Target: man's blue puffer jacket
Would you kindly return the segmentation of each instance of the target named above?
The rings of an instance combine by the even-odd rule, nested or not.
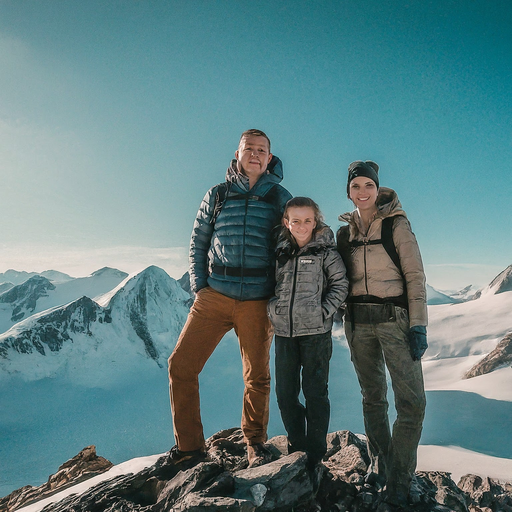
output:
[[[239,300],[255,300],[268,298],[274,294],[275,279],[274,274],[275,259],[274,254],[275,243],[273,235],[274,228],[280,224],[285,204],[291,197],[290,193],[279,184],[283,178],[282,162],[274,155],[267,169],[250,191],[247,176],[238,172],[237,161],[233,160],[227,170],[226,180],[229,184],[229,193],[221,211],[213,224],[212,219],[217,192],[219,185],[212,187],[206,194],[201,203],[192,231],[189,256],[191,289],[196,292],[207,286],[229,297]]]

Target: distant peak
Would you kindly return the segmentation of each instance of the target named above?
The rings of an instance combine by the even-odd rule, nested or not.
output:
[[[152,266],[149,266],[140,273],[141,274],[164,275],[163,274],[167,275],[167,273],[161,268],[155,265],[150,265]]]
[[[107,276],[120,277],[124,279],[124,278],[128,276],[128,274],[127,273],[114,268],[108,267],[104,267],[92,273],[91,276]]]
[[[512,265],[509,265],[506,269],[501,272],[498,276],[496,276],[490,284],[489,287],[495,295],[503,292],[512,291]]]

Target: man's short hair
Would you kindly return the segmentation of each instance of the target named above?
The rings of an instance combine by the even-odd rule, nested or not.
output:
[[[269,153],[271,148],[271,143],[269,138],[263,131],[256,129],[250,129],[243,132],[240,138],[239,144],[239,148],[240,147],[242,140],[250,136],[261,136],[267,139],[269,146]]]

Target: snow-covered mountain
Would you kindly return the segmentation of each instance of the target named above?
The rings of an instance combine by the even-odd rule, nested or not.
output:
[[[471,300],[478,291],[477,287],[471,284],[459,290],[455,291],[442,291],[442,293],[451,297],[457,302],[462,302],[467,300]]]
[[[111,291],[95,300],[84,296],[66,305],[52,308],[32,316],[18,323],[0,337],[0,370],[3,377],[15,374],[27,380],[32,380],[55,376],[63,373],[73,380],[87,378],[91,371],[96,375],[111,376],[116,368],[125,370],[144,363],[144,359],[150,359],[163,367],[188,313],[189,298],[179,285],[160,268],[152,266],[132,278],[128,278]],[[31,279],[46,279],[39,276]]]
[[[5,325],[11,323],[11,325],[21,320],[26,315],[28,316],[33,313],[36,307],[38,299],[44,297],[48,297],[49,290],[55,290],[55,286],[46,278],[42,276],[36,275],[19,285],[14,286],[0,295],[0,304],[2,304],[0,311],[1,316],[5,317],[10,315],[10,318],[0,318],[0,329]]]
[[[32,315],[54,307],[67,304],[83,296],[94,298],[111,290],[129,275],[116,269],[105,267],[84,278],[70,278],[66,280],[51,281],[50,276],[66,275],[55,271],[48,271],[44,273],[34,275],[22,283],[14,286],[0,294],[0,333],[4,332],[18,322]],[[18,271],[17,274],[26,274]]]
[[[450,304],[460,302],[460,301],[456,299],[451,296],[440,291],[427,284],[426,288],[427,292],[427,305]]]
[[[5,282],[0,284],[0,294],[10,289],[14,286],[13,283],[9,282]]]
[[[457,407],[466,423],[471,420],[475,423],[492,425],[493,437],[485,439],[488,447],[505,434],[501,423],[509,425],[512,415],[512,371],[511,367],[512,305],[512,291],[507,290],[510,273],[510,266],[472,299],[462,303],[446,305],[429,306],[428,347],[423,362],[426,389],[444,402],[450,391],[458,402],[451,405],[444,403],[442,407]],[[507,443],[506,448],[507,457],[512,457],[512,443]],[[444,392],[442,396],[435,393],[440,391]]]
[[[17,271],[12,269],[8,269],[5,273],[0,273],[0,283],[9,282],[15,285],[21,284],[29,279],[34,276],[39,275],[45,277],[54,283],[60,283],[68,281],[74,279],[74,278],[64,273],[57,271],[53,270],[49,270],[38,273],[39,272],[35,272]]]
[[[498,294],[510,291],[512,291],[512,264],[494,278],[488,286],[479,291],[475,294],[474,298],[478,298],[490,294]]]

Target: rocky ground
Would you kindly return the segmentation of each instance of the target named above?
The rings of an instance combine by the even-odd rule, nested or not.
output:
[[[311,474],[306,467],[306,455],[300,452],[288,455],[285,436],[273,437],[268,443],[273,461],[256,468],[248,468],[245,446],[240,429],[229,429],[216,434],[207,440],[208,458],[194,465],[189,461],[174,466],[165,454],[153,465],[136,474],[118,476],[97,485],[80,495],[71,495],[61,501],[45,506],[43,512],[183,512],[218,511],[222,512],[283,511],[367,512],[376,510],[380,502],[381,487],[364,482],[369,462],[365,441],[348,431],[339,431],[328,435],[328,452],[325,458],[325,471]],[[417,472],[411,493],[409,511],[462,512],[512,512],[512,484],[465,474],[457,484],[451,480],[449,472]],[[74,483],[107,470],[111,465],[101,457],[97,457],[93,447],[89,447],[65,464],[40,488],[25,487],[0,500],[0,512],[10,512]]]

